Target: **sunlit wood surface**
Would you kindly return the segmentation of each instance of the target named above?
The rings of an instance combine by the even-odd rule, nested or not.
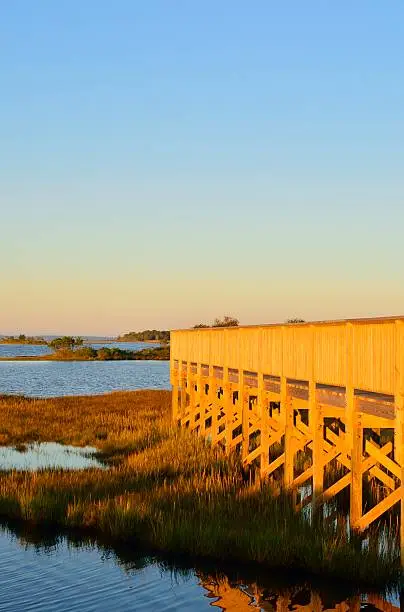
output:
[[[280,473],[283,486],[289,490],[296,490],[306,484],[310,485],[311,493],[301,504],[319,504],[330,499],[349,486],[351,528],[362,531],[397,503],[404,517],[403,475],[404,471],[404,317],[297,324],[179,330],[171,332],[171,381],[173,388],[173,418],[180,424],[208,437],[215,444],[220,444],[229,452],[238,449],[245,464],[258,466],[263,479]],[[362,493],[364,477],[375,480],[383,486],[384,496],[371,507],[365,507]],[[324,471],[332,461],[342,468],[343,475],[330,486],[324,488]],[[300,473],[296,466],[297,454],[304,450],[310,457],[310,465]],[[401,519],[401,551],[404,560],[404,521]],[[385,442],[384,430],[390,430],[390,440]]]

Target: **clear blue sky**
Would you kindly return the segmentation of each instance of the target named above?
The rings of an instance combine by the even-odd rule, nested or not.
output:
[[[0,205],[1,211],[0,332],[113,333],[146,327],[180,327],[228,313],[238,316],[244,324],[279,321],[294,315],[315,319],[404,313],[404,4],[400,1],[233,1],[37,0],[15,0],[2,4],[0,15]]]

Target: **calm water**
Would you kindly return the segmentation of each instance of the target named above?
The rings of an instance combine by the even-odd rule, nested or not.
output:
[[[28,396],[43,397],[71,395],[96,394],[118,390],[126,390],[146,388],[169,388],[169,363],[154,361],[104,361],[74,362],[39,361],[2,361],[0,365],[0,394],[23,394]]]
[[[0,470],[26,470],[33,471],[46,468],[81,469],[88,468],[104,468],[103,464],[92,456],[97,450],[91,447],[77,447],[55,443],[45,442],[47,443],[36,443],[28,445],[23,451],[8,447],[0,447]]]
[[[271,611],[309,609],[310,602],[320,598],[323,608],[330,610],[341,604],[347,604],[350,610],[359,610],[360,603],[364,609],[382,609],[380,599],[364,594],[357,596],[341,591],[340,585],[316,587],[312,591],[308,583],[288,583],[287,576],[270,577],[255,579],[234,573],[228,574],[200,568],[185,569],[139,553],[133,545],[130,550],[115,549],[94,543],[69,540],[64,536],[47,534],[2,526],[0,530],[0,611],[26,611],[58,612],[77,611],[83,612],[96,611],[181,611],[198,612],[213,609],[246,612],[253,610]],[[394,597],[389,600],[396,606],[400,605]]]

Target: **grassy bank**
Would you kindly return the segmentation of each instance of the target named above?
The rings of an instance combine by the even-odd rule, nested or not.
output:
[[[95,349],[91,347],[85,346],[76,349],[62,348],[50,354],[37,356],[26,356],[8,357],[0,358],[0,361],[105,361],[128,360],[151,360],[164,361],[170,359],[170,348],[168,344],[163,346],[143,349],[139,351],[134,351],[111,347],[103,347],[99,349]]]
[[[346,531],[320,525],[313,528],[299,515],[295,514],[287,497],[273,498],[267,486],[250,487],[237,457],[226,458],[222,451],[187,431],[173,428],[170,416],[170,393],[163,391],[138,391],[90,397],[69,397],[44,400],[4,397],[0,399],[0,443],[13,445],[36,441],[58,441],[63,443],[98,446],[100,457],[110,464],[110,470],[91,469],[80,471],[46,470],[36,473],[12,472],[0,474],[0,515],[6,518],[87,530],[118,541],[133,541],[169,553],[227,561],[248,562],[266,567],[304,570],[319,575],[326,575],[379,586],[399,578],[399,561],[387,547],[378,554],[373,546],[366,550],[347,540]]]

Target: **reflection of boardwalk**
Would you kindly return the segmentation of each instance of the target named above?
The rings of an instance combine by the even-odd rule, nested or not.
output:
[[[403,480],[404,458],[404,317],[322,323],[185,330],[171,332],[171,380],[173,387],[173,414],[176,421],[221,445],[228,451],[239,449],[245,464],[259,467],[262,477],[274,478],[290,491],[309,484],[312,492],[302,503],[320,503],[331,499],[348,486],[350,491],[350,515],[352,528],[363,530],[397,503],[401,503],[401,515],[404,511]],[[384,494],[373,507],[365,506],[362,493],[364,477],[381,484]],[[325,487],[325,468],[335,468],[336,480]],[[299,470],[298,456],[303,452],[310,458],[309,463]],[[401,521],[401,541],[404,548],[404,521]]]
[[[202,586],[208,591],[208,596],[213,599],[211,606],[223,610],[233,610],[239,612],[246,612],[257,607],[254,602],[254,598],[246,593],[239,586],[232,587],[227,580],[213,580],[201,581]]]
[[[306,588],[294,588],[289,592],[277,593],[253,584],[249,586],[231,583],[225,578],[217,579],[207,576],[201,576],[200,580],[201,584],[208,592],[208,597],[212,599],[211,606],[223,611],[250,612],[255,609],[267,612],[359,612],[362,604],[364,610],[379,610],[383,612],[399,612],[399,607],[393,605],[377,595],[368,595],[363,598],[357,596],[343,601],[330,599],[330,597],[324,597]]]

